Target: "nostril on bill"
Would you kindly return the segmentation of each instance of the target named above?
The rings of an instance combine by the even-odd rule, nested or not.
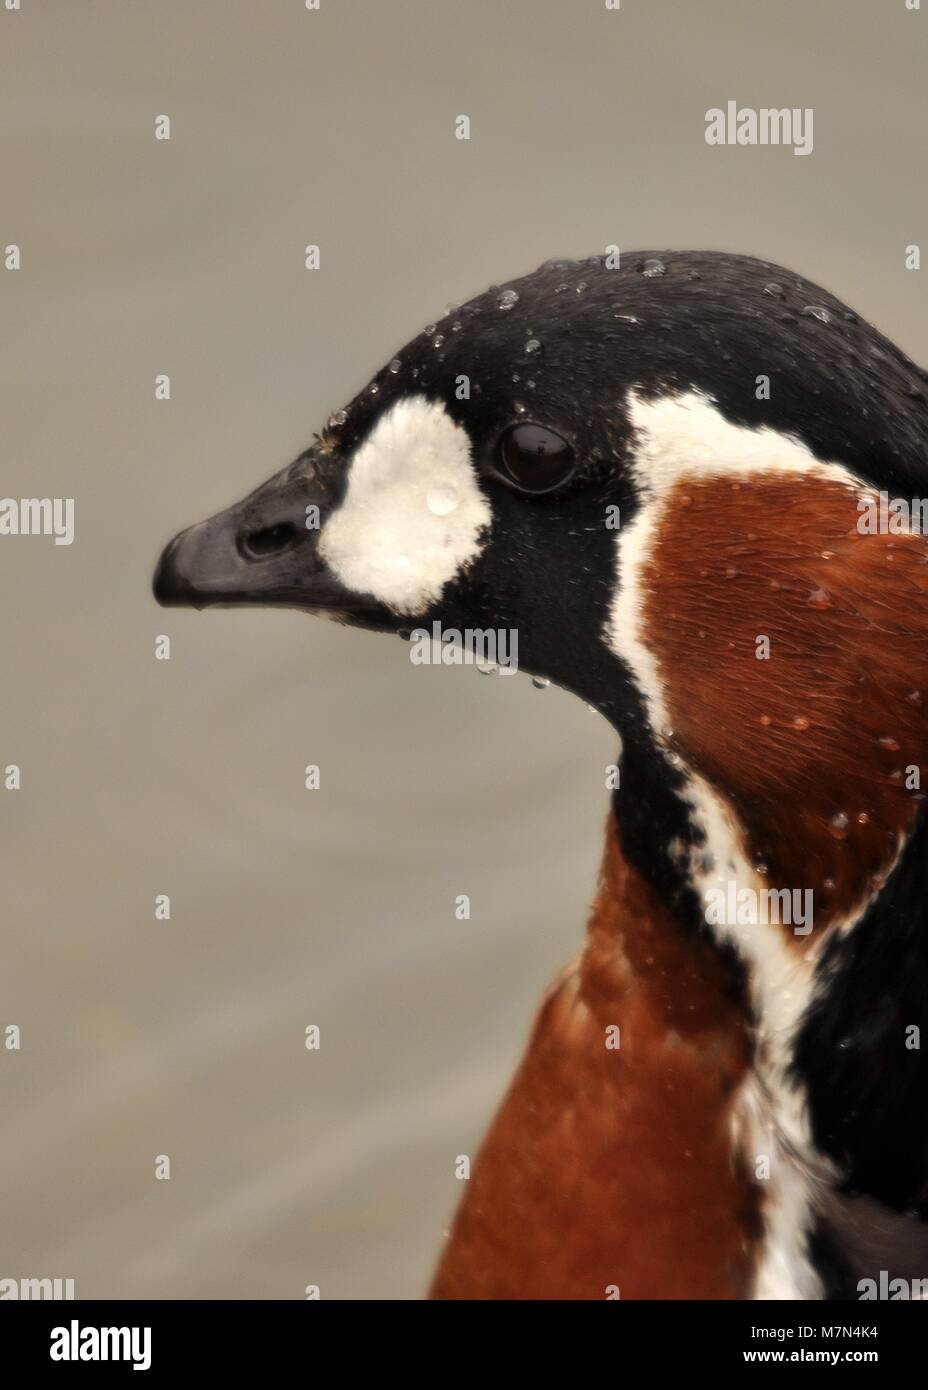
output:
[[[238,538],[238,548],[245,559],[258,560],[283,552],[297,540],[297,529],[290,523],[284,522],[270,526],[242,532]]]

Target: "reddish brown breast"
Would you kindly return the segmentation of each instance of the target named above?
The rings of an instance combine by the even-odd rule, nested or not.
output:
[[[541,1010],[527,1052],[475,1164],[430,1296],[445,1299],[606,1299],[614,1286],[624,1298],[738,1298],[749,1293],[758,1225],[757,1192],[739,1166],[732,1141],[733,1099],[748,1062],[746,1011],[737,978],[711,948],[685,935],[622,856],[614,825],[610,822],[601,882],[582,959],[556,982]]]

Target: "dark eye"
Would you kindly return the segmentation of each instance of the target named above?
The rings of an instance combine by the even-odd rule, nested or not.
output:
[[[526,423],[513,426],[502,436],[499,447],[502,473],[520,490],[536,494],[548,492],[563,484],[572,474],[574,467],[574,452],[570,445],[556,433],[540,425]]]

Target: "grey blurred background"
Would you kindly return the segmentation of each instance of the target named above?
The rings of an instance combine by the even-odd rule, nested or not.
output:
[[[22,791],[0,791],[3,848],[0,1024],[22,1027],[22,1051],[0,1050],[0,1277],[74,1277],[78,1297],[300,1297],[311,1283],[327,1298],[421,1297],[459,1192],[454,1156],[473,1152],[514,1067],[545,983],[580,944],[608,802],[602,772],[617,750],[611,730],[565,694],[463,668],[412,668],[404,644],[282,612],[162,612],[149,595],[158,549],[178,529],[226,505],[287,462],[388,357],[447,306],[556,255],[592,255],[607,246],[732,248],[777,260],[828,286],[925,364],[928,330],[923,274],[904,270],[904,246],[926,238],[926,14],[863,0],[625,0],[615,13],[596,0],[325,0],[315,14],[300,0],[23,0],[20,13],[0,9],[0,243],[22,246],[22,271],[0,271],[3,496],[75,496],[77,541],[0,538],[1,763],[22,765]],[[814,153],[705,145],[705,111],[732,98],[746,105],[814,107]],[[172,921],[154,921],[155,894],[171,894]],[[155,374],[171,374],[171,402],[154,400]],[[303,790],[305,764],[321,764],[322,789]],[[472,921],[455,920],[456,894],[471,894]],[[305,244],[321,246],[321,270],[303,269]],[[157,1154],[172,1157],[171,1181],[154,1180]],[[153,138],[158,114],[172,117],[171,142]],[[321,1051],[304,1049],[304,1028],[321,1026]],[[468,144],[453,138],[457,114],[473,122]],[[174,643],[170,662],[153,659],[160,633]]]

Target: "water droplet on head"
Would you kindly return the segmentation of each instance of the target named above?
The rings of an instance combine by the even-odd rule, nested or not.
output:
[[[458,495],[456,489],[444,483],[436,483],[434,487],[429,488],[428,495],[425,500],[427,508],[437,516],[446,516],[458,506]]]
[[[833,607],[833,603],[827,592],[822,588],[818,587],[810,591],[807,600],[808,605],[819,610],[826,610]]]
[[[530,354],[538,351],[542,346],[540,341],[536,338],[530,338],[525,345],[525,352]]]
[[[570,285],[567,283],[560,283],[555,288],[555,293],[559,295],[565,293],[570,289]]]
[[[898,751],[900,747],[899,742],[893,737],[889,736],[879,737],[878,742],[881,747],[889,751]]]
[[[922,697],[921,693],[918,689],[914,689],[906,695],[906,700],[913,705],[920,705],[922,702]]]
[[[658,258],[649,258],[644,261],[642,268],[642,272],[647,278],[652,278],[664,275],[666,270],[665,263]]]
[[[369,385],[369,394],[374,395],[379,394],[379,386],[376,382]]]
[[[455,321],[451,326],[451,331],[458,334],[462,329],[462,323],[459,321]]]
[[[792,727],[799,731],[806,731],[810,726],[811,721],[806,716],[796,716],[792,721]]]
[[[391,374],[398,374],[403,364],[399,358],[394,358],[389,365],[389,370]]]
[[[847,831],[849,822],[847,814],[843,812],[838,812],[832,817],[828,823],[829,832],[835,839],[842,839],[846,838]]]
[[[424,331],[425,336],[431,336],[435,333],[436,325],[435,323],[430,323],[425,326]]]
[[[764,286],[764,293],[780,300],[785,300],[785,292],[780,284],[775,282],[770,282]]]
[[[332,415],[328,422],[330,427],[338,427],[344,424],[347,418],[347,414],[345,410],[339,410]]]
[[[517,291],[510,289],[506,289],[499,295],[498,304],[499,309],[506,311],[511,310],[518,301],[519,296]]]
[[[581,280],[576,287],[576,292],[579,296],[587,287],[587,282]]]
[[[802,312],[802,316],[812,317],[821,322],[826,324],[831,322],[831,315],[827,309],[819,305],[808,305],[803,308]]]

